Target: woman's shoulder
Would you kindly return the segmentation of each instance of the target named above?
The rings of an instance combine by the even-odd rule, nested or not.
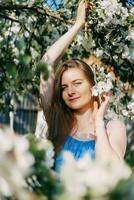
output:
[[[127,141],[126,128],[125,124],[122,120],[118,119],[111,119],[113,120],[109,120],[106,126],[107,132],[107,134],[109,138],[110,143],[114,149],[118,150],[118,152],[121,152],[121,155],[124,156],[126,149]]]
[[[107,124],[106,125],[107,133],[110,138],[112,138],[112,140],[126,140],[126,128],[125,123],[121,120],[117,118],[115,119],[113,119],[109,120]]]
[[[111,119],[107,121],[107,125],[106,125],[108,129],[112,130],[115,129],[125,129],[126,127],[124,122],[123,121],[123,120],[117,118],[115,119]]]

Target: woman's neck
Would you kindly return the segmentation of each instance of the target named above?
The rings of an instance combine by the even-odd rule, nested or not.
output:
[[[94,124],[93,120],[92,109],[90,109],[92,108],[88,109],[83,112],[79,112],[75,113],[75,115],[77,122],[77,129],[80,130],[84,130],[89,129],[90,126]]]

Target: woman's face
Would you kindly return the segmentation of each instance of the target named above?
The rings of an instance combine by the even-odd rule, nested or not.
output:
[[[77,68],[70,68],[64,72],[62,76],[61,83],[62,93],[62,97],[66,105],[70,108],[76,111],[81,111],[86,109],[91,108],[91,87],[90,83],[86,77],[84,73],[81,69]]]

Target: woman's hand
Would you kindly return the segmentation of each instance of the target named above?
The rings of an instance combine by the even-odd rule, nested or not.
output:
[[[106,113],[108,106],[108,105],[110,98],[110,94],[109,93],[105,93],[101,95],[100,98],[100,105],[98,108],[98,104],[95,100],[94,104],[94,108],[93,115],[95,123],[95,124],[101,121],[103,121],[105,113]]]
[[[93,6],[94,5],[87,0],[84,0],[80,1],[80,2],[78,6],[76,20],[75,24],[80,24],[78,25],[83,26],[85,24],[86,20],[86,10],[88,9],[92,9]]]

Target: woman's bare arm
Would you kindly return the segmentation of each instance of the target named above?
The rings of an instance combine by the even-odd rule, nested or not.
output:
[[[42,106],[44,111],[47,109],[48,102],[50,102],[51,98],[53,85],[54,75],[54,66],[59,62],[65,51],[71,43],[84,24],[85,22],[86,12],[87,4],[82,0],[79,4],[77,11],[77,15],[76,20],[73,26],[63,35],[51,46],[43,56],[41,60],[41,63],[45,63],[51,66],[51,71],[48,81],[44,80],[43,74],[41,74],[40,79],[40,97]]]
[[[105,113],[108,107],[109,102],[110,98],[110,94],[106,93],[101,96],[103,96],[103,100],[101,100],[101,103],[99,109],[95,103],[94,106],[94,114],[95,124],[96,136],[95,153],[95,157],[97,160],[104,161],[108,161],[106,160],[113,161],[121,161],[123,160],[126,148],[126,141],[127,143],[126,136],[126,128],[123,122],[119,120],[110,120],[105,128],[104,117]]]
[[[126,145],[127,141],[126,136],[126,129],[124,123],[119,120],[111,120],[107,125],[106,131],[104,125],[98,127],[98,132],[97,136],[96,145],[95,151],[96,159],[104,161],[107,160],[117,161],[121,161],[123,160],[126,149]],[[98,123],[102,123],[104,122],[100,122]]]

